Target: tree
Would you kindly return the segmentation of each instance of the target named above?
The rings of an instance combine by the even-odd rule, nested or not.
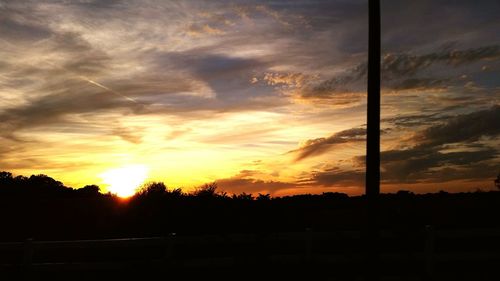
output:
[[[1,172],[0,173],[0,181],[4,181],[4,180],[8,181],[12,180],[13,176],[12,178],[12,173],[4,171],[3,171]]]
[[[34,194],[38,194],[42,196],[61,195],[66,195],[70,194],[73,190],[72,188],[69,188],[63,185],[63,183],[54,179],[53,178],[43,174],[37,175],[32,175],[24,181],[24,185]]]
[[[160,196],[164,195],[167,191],[167,189],[166,185],[162,182],[152,182],[147,184],[138,191],[137,194],[139,196]]]
[[[209,183],[197,188],[194,192],[193,194],[196,196],[201,198],[214,197],[218,194],[216,193],[217,187],[217,185],[214,181],[213,183]]]
[[[258,197],[257,195],[256,200],[261,201],[269,201],[271,198],[270,194],[264,194],[258,193]]]
[[[237,195],[233,195],[233,199],[240,200],[248,201],[252,201],[254,198],[252,194],[250,193],[248,194],[244,192],[242,193]]]
[[[76,192],[80,194],[80,195],[89,196],[98,196],[100,193],[100,187],[96,185],[92,184],[93,185],[87,185],[82,188],[76,190]]]

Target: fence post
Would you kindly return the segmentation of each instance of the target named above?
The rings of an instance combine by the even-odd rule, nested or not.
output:
[[[31,270],[31,266],[32,266],[34,252],[33,243],[33,238],[29,238],[24,241],[24,247],[23,266],[23,270],[27,272]]]
[[[167,262],[171,263],[171,262],[173,258],[175,247],[175,239],[176,233],[169,233],[167,237],[164,237],[165,244],[165,248],[164,261]]]
[[[430,225],[426,225],[425,230],[425,271],[428,278],[432,278],[433,274],[434,253],[435,243],[435,232],[432,226]]]
[[[305,231],[305,258],[306,262],[310,262],[312,259],[312,242],[313,244],[312,229],[310,228],[306,228]]]

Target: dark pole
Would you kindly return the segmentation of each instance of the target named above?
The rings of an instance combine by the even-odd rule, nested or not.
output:
[[[378,280],[378,225],[377,221],[378,213],[378,199],[380,191],[380,68],[381,44],[380,0],[369,0],[369,27],[368,64],[367,108],[367,129],[366,162],[366,184],[367,213],[366,218],[367,220],[365,238],[367,254],[366,259],[366,276],[368,280]]]
[[[380,0],[369,0],[369,42],[368,65],[368,77],[367,112],[367,141],[366,172],[366,194],[369,199],[377,197],[380,191],[380,102],[380,44]]]

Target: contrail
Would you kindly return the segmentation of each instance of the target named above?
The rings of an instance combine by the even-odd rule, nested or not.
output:
[[[106,90],[116,95],[124,98],[128,100],[137,104],[139,104],[139,102],[138,102],[134,99],[125,95],[119,93],[99,83],[88,78],[84,76],[79,75],[78,77],[84,80],[89,83]]]
[[[96,86],[109,92],[117,96],[127,99],[127,100],[137,104],[143,104],[139,102],[132,98],[117,92],[112,89],[105,86],[84,76],[80,75],[79,74],[64,67],[59,66],[49,61],[46,61],[46,63],[52,66],[57,68],[61,68],[68,72],[85,81]]]

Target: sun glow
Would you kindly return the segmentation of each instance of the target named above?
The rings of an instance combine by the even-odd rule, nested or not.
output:
[[[117,195],[120,197],[128,197],[133,196],[139,186],[144,182],[147,177],[148,173],[148,167],[141,165],[131,165],[118,168],[110,169],[99,175],[107,186],[108,191]]]

